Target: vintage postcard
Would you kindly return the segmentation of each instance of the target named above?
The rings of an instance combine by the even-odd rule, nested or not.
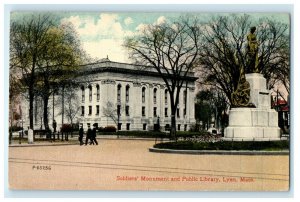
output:
[[[289,13],[233,13],[167,12],[57,12],[15,11],[10,13],[9,60],[9,95],[8,168],[9,190],[93,190],[170,191],[289,191],[290,187],[290,40],[291,25]]]

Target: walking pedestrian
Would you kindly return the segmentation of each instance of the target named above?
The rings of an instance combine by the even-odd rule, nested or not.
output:
[[[53,120],[53,126],[52,124],[54,132],[55,134],[56,132],[56,130],[57,124],[55,120]]]
[[[82,123],[79,130],[79,139],[80,145],[83,145],[84,144],[83,139],[84,132]]]
[[[91,141],[94,146],[94,142],[97,146],[98,144],[98,143],[96,139],[96,131],[97,133],[96,129],[96,125],[94,123],[91,137]]]
[[[92,135],[92,131],[90,127],[90,125],[88,125],[88,130],[87,131],[85,145],[87,145],[88,141],[91,140]]]

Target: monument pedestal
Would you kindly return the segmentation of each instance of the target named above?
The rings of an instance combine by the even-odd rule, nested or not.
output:
[[[246,78],[250,85],[251,90],[250,93],[250,100],[257,108],[232,108],[229,113],[229,126],[225,128],[224,135],[224,140],[245,141],[251,140],[259,141],[280,140],[280,129],[278,126],[278,116],[277,112],[273,109],[271,109],[270,93],[266,88],[266,80],[261,74],[254,73],[250,74],[246,74]]]

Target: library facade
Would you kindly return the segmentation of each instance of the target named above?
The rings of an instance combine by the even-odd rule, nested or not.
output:
[[[86,70],[82,77],[84,77],[85,82],[80,83],[78,93],[80,109],[77,115],[77,120],[85,129],[89,126],[95,125],[98,127],[115,126],[118,130],[153,130],[159,126],[161,131],[169,128],[171,124],[171,116],[170,97],[165,83],[162,78],[154,68],[124,63],[113,62],[108,59],[92,64],[86,66]],[[195,82],[196,78],[193,72],[189,72],[185,78],[179,97],[179,102],[176,114],[176,126],[178,131],[185,131],[190,129],[191,125],[195,123],[194,101],[195,97]]]

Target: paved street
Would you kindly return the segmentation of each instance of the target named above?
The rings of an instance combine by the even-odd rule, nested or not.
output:
[[[129,140],[101,139],[98,146],[89,145],[85,146],[74,145],[58,146],[12,147],[9,148],[9,182],[11,188],[20,189],[63,189],[72,190],[76,189],[85,190],[196,190],[235,190],[254,191],[269,190],[284,191],[289,189],[289,156],[254,156],[232,155],[194,155],[153,153],[148,151],[148,148],[153,146],[154,141],[138,140]]]

